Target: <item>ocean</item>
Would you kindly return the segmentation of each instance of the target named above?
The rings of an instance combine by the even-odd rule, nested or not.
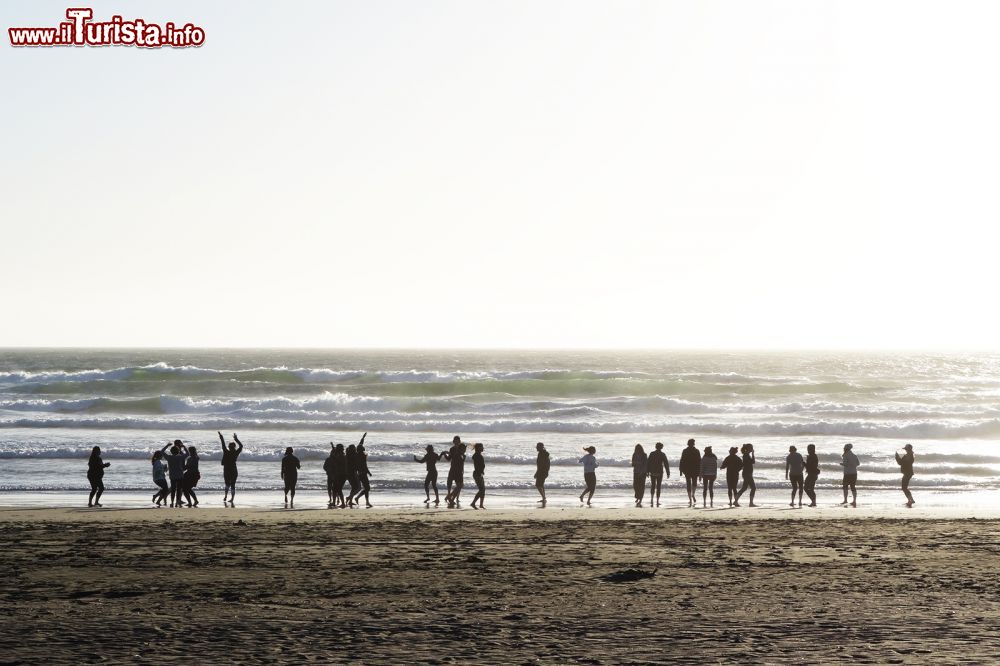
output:
[[[1000,354],[739,353],[570,351],[60,350],[0,350],[0,503],[42,503],[87,489],[86,458],[93,445],[101,445],[107,462],[105,505],[119,492],[134,501],[152,491],[149,460],[152,451],[177,437],[202,452],[202,492],[222,491],[217,432],[238,433],[246,448],[240,460],[240,490],[280,499],[279,458],[287,445],[304,461],[299,492],[325,504],[323,461],[332,443],[355,444],[365,431],[376,503],[380,497],[396,505],[422,504],[423,466],[412,461],[429,443],[444,449],[453,435],[485,444],[488,492],[511,503],[533,504],[534,443],[543,441],[553,456],[549,487],[569,499],[581,489],[581,447],[598,447],[598,500],[631,504],[631,455],[636,442],[648,449],[662,441],[673,469],[686,440],[691,436],[723,458],[730,447],[752,441],[757,451],[758,502],[786,503],[784,460],[789,446],[817,445],[823,471],[818,486],[829,502],[839,501],[839,459],[844,443],[852,442],[862,462],[859,481],[863,496],[893,503],[902,500],[893,453],[909,442],[917,452],[913,487],[931,501],[958,504],[978,501],[1000,489]],[[673,501],[684,501],[675,478],[667,490]],[[725,505],[724,479],[717,486]]]

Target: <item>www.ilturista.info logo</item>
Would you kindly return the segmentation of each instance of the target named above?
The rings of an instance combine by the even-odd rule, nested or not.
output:
[[[107,21],[92,21],[93,13],[92,8],[70,8],[65,11],[67,20],[56,27],[32,27],[8,28],[11,45],[17,47],[92,46],[135,46],[149,48],[171,47],[175,48],[200,47],[205,41],[205,29],[190,23],[180,26],[171,21],[161,25],[141,19],[124,20],[122,16],[114,15]]]

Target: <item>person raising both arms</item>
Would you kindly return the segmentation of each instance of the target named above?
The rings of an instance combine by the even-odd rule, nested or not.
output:
[[[441,456],[435,452],[434,446],[429,444],[426,447],[424,456],[419,458],[414,454],[414,462],[426,464],[426,474],[424,484],[426,498],[424,504],[430,504],[430,491],[432,487],[435,494],[434,504],[438,505],[440,501],[437,481],[438,475],[436,465]]]
[[[544,447],[542,442],[536,443],[536,450],[538,453],[536,461],[536,471],[534,475],[536,489],[541,496],[540,502],[544,508],[547,502],[545,490],[545,482],[550,471],[551,462],[549,453]]]
[[[789,453],[786,459],[785,478],[791,482],[791,500],[790,507],[795,507],[796,491],[798,494],[798,505],[801,509],[802,503],[802,497],[804,486],[803,471],[805,466],[805,462],[801,454],[797,452],[797,448],[794,445],[789,447]]]
[[[670,477],[670,469],[668,460],[666,455],[662,450],[664,445],[660,442],[655,443],[655,450],[648,455],[648,470],[650,481],[650,506],[653,506],[655,492],[655,506],[659,507],[662,481],[664,472],[668,480]]]
[[[233,435],[234,442],[230,442],[227,447],[224,436],[218,430],[218,434],[222,447],[222,455],[221,464],[223,468],[224,486],[224,497],[223,502],[225,506],[227,499],[232,503],[235,499],[235,485],[238,477],[237,460],[243,449],[243,446],[235,432]]]
[[[88,460],[88,468],[87,477],[91,487],[88,503],[88,507],[103,507],[100,503],[100,499],[105,489],[103,482],[104,472],[105,468],[109,467],[110,463],[104,463],[101,454],[101,450],[99,446],[94,446]]]
[[[367,452],[364,446],[364,441],[367,434],[366,432],[361,439],[357,447],[358,465],[358,478],[361,488],[358,494],[357,499],[363,494],[366,502],[366,508],[372,508],[372,504],[370,501],[370,495],[371,487],[369,479],[372,475],[368,466],[368,457]]]
[[[680,473],[685,477],[689,507],[696,507],[696,493],[698,478],[700,476],[701,460],[700,454],[695,445],[695,439],[689,439],[686,447],[682,452],[679,464]]]
[[[284,498],[286,509],[290,506],[294,508],[294,501],[298,472],[301,467],[299,459],[294,455],[292,447],[287,447],[284,455],[281,461],[281,475],[284,485]],[[289,493],[291,498],[289,502]]]
[[[178,508],[182,506],[183,485],[185,461],[188,456],[188,451],[182,441],[178,439],[168,443],[160,450],[167,462],[170,482],[170,508]],[[165,453],[170,446],[170,453]]]
[[[902,480],[901,487],[903,492],[907,499],[906,507],[911,509],[915,502],[909,488],[909,483],[914,474],[913,470],[914,458],[913,448],[911,444],[905,444],[903,456],[897,451],[895,455],[896,462],[900,467],[902,475]]]

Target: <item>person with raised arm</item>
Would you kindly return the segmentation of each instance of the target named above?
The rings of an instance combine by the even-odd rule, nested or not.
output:
[[[243,449],[243,446],[235,432],[233,435],[233,442],[230,442],[227,447],[224,436],[218,431],[219,436],[222,447],[222,455],[221,464],[223,468],[224,486],[224,496],[223,503],[226,504],[228,496],[230,502],[234,504],[235,496],[235,485],[238,477],[237,460]]]
[[[695,439],[689,439],[686,447],[682,452],[679,464],[679,471],[685,477],[689,507],[696,507],[696,492],[698,479],[700,475],[701,461],[701,456],[695,445]]]
[[[430,504],[430,491],[432,486],[435,494],[434,504],[438,505],[440,501],[437,481],[438,475],[436,465],[441,456],[435,452],[433,445],[429,444],[426,447],[424,456],[418,458],[415,454],[413,457],[415,462],[425,464],[426,466],[426,474],[424,484],[426,498],[424,504]]]
[[[820,473],[819,461],[814,444],[807,445],[807,453],[805,465],[806,475],[804,482],[804,490],[811,502],[808,506],[813,507],[817,506],[816,500],[815,485]]]
[[[718,461],[717,457],[712,451],[712,446],[707,446],[704,450],[701,460],[700,474],[703,488],[703,508],[706,508],[706,496],[708,499],[708,507],[714,507],[714,485],[718,472]]]
[[[655,450],[648,455],[648,470],[650,481],[650,506],[653,506],[655,492],[655,506],[660,506],[660,495],[663,476],[665,470],[666,478],[670,479],[670,471],[669,462],[666,455],[663,451],[663,445],[660,441],[655,444]]]
[[[163,458],[163,452],[157,449],[153,454],[151,459],[153,480],[159,489],[152,495],[152,501],[158,509],[164,503],[169,493],[169,486],[166,479],[166,464]]]
[[[795,507],[796,491],[798,494],[798,505],[801,509],[802,503],[802,497],[804,486],[803,472],[805,467],[805,461],[794,445],[789,447],[789,453],[786,459],[785,474],[785,478],[791,482],[791,500],[790,507]]]
[[[850,506],[856,508],[857,504],[857,494],[856,485],[858,473],[857,471],[860,466],[860,461],[856,454],[853,453],[853,444],[849,443],[845,444],[842,456],[842,460],[839,464],[843,467],[843,477],[842,486],[844,499],[842,505],[847,506],[848,488],[851,491],[852,499]]]
[[[544,508],[547,502],[545,490],[545,482],[549,474],[551,465],[550,453],[544,448],[544,443],[538,442],[536,445],[537,456],[536,461],[536,471],[534,475],[536,489],[542,497],[539,501]]]
[[[290,506],[294,508],[294,501],[298,472],[301,467],[299,459],[294,455],[292,447],[287,447],[284,455],[281,461],[281,477],[284,483],[284,498],[286,509]],[[291,497],[291,502],[289,502],[289,493]]]
[[[472,456],[473,466],[473,478],[477,487],[477,492],[472,501],[471,506],[474,509],[484,509],[483,501],[485,497],[486,490],[484,477],[485,469],[485,460],[483,454],[484,448],[482,442],[473,444],[474,452]],[[478,500],[479,506],[475,506]]]
[[[590,446],[583,449],[587,453],[578,461],[583,465],[584,471],[585,488],[583,492],[580,496],[580,503],[584,502],[584,497],[587,496],[586,505],[591,507],[591,502],[596,489],[596,470],[599,464],[596,458],[596,447]]]
[[[909,488],[909,483],[914,474],[913,470],[914,458],[913,448],[911,444],[904,445],[904,454],[902,455],[897,451],[895,455],[896,462],[900,467],[902,475],[902,482],[901,487],[903,492],[907,499],[906,507],[911,509],[915,502]]]
[[[730,507],[734,506],[738,493],[740,474],[742,467],[742,462],[739,456],[737,447],[730,447],[729,454],[723,461],[720,468],[726,470],[727,493]]]
[[[91,488],[88,500],[88,507],[103,507],[100,503],[100,499],[105,489],[103,482],[104,470],[111,465],[104,462],[101,456],[101,450],[99,446],[94,446],[88,460],[88,468],[87,477]]]
[[[369,479],[372,475],[368,465],[368,457],[367,452],[364,446],[364,442],[367,432],[362,437],[356,449],[358,458],[358,480],[361,487],[357,495],[356,499],[360,499],[361,495],[364,495],[366,503],[366,508],[370,508],[373,506],[370,501],[370,495],[371,487]]]
[[[749,507],[756,507],[754,500],[756,490],[756,486],[753,475],[753,470],[755,463],[755,455],[753,445],[748,442],[741,447],[742,456],[742,472],[743,484],[736,496],[733,506],[739,507],[739,499],[749,488],[750,494],[750,498]]]
[[[170,484],[170,508],[180,508],[182,504],[183,484],[185,463],[189,452],[181,440],[177,439],[168,443],[160,450],[167,462]],[[166,453],[169,446],[171,453]]]

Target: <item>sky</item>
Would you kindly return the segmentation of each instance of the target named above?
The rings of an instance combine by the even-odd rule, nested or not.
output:
[[[998,349],[996,262],[1000,205],[1000,88],[996,84],[998,4],[990,2],[864,2],[409,1],[90,3],[98,20],[114,15],[201,25],[207,42],[197,49],[11,48],[6,27],[57,25],[68,5],[33,0],[2,4],[0,202],[0,346],[161,346],[803,349]]]

